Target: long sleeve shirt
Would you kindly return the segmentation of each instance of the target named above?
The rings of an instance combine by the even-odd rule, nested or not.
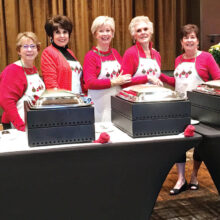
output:
[[[132,80],[131,82],[124,85],[122,87],[140,84],[144,84],[148,82],[148,79],[147,75],[139,76],[133,76],[136,72],[138,68],[139,64],[139,57],[146,58],[146,56],[143,49],[141,45],[137,42],[136,44],[126,50],[123,57],[122,66],[123,74],[129,74],[132,76]],[[156,60],[159,66],[160,68],[161,66],[161,57],[159,53],[159,52],[152,48],[152,43],[150,42],[149,46],[150,50],[151,58]]]
[[[22,98],[27,88],[27,79],[23,69],[24,68],[15,64],[9,64],[3,71],[0,76],[0,106],[2,107],[3,111],[2,119],[2,123],[12,123],[16,129],[23,131],[25,130],[25,123],[21,118],[18,112],[17,106],[16,105],[18,101]],[[34,67],[36,69],[36,73],[37,71],[36,67]]]
[[[84,78],[86,85],[87,89],[104,89],[109,88],[111,87],[111,83],[110,79],[98,79],[101,69],[101,63],[107,61],[111,61],[117,60],[120,64],[122,63],[122,59],[120,55],[115,48],[111,48],[107,51],[106,52],[98,51],[96,47],[93,47],[86,55],[84,59],[83,70]]]
[[[205,82],[211,80],[215,80],[220,79],[220,69],[215,61],[213,57],[210,53],[202,51],[202,53],[196,57],[196,68],[197,72],[199,75]],[[164,75],[166,74],[161,74],[160,79],[164,82],[174,87],[175,87],[175,78],[170,76]],[[175,59],[175,68],[182,62],[195,62],[195,58],[189,59],[184,59],[182,54]]]

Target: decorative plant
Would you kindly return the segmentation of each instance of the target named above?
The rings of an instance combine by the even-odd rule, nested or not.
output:
[[[220,43],[215,45],[214,45],[210,47],[209,52],[211,53],[218,64],[220,67]]]

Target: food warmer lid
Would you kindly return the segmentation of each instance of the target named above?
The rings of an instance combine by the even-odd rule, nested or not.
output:
[[[48,89],[50,90],[45,90],[45,91],[34,104],[30,100],[28,103],[30,108],[34,109],[51,108],[73,107],[84,106],[92,105],[91,98],[82,94],[75,94],[70,91],[66,90],[62,90],[58,89],[57,90],[53,89]]]
[[[136,85],[125,88],[120,91],[116,96],[117,96],[123,99],[133,102],[163,102],[168,101],[185,100],[185,98],[180,97],[176,91],[171,90],[171,89],[155,85],[149,84],[139,84],[141,85]]]

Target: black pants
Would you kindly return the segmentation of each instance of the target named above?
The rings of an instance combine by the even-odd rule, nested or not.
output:
[[[197,161],[202,161],[201,157],[200,156],[198,151],[198,147],[196,147],[194,148],[193,159]],[[185,163],[186,161],[186,154],[183,154],[180,159],[175,162],[177,163]]]
[[[2,123],[3,127],[3,130],[11,129],[12,128],[10,123],[5,124],[7,123]]]

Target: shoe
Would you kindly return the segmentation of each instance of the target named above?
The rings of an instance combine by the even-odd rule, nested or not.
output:
[[[170,190],[170,195],[176,195],[182,192],[187,190],[188,189],[188,185],[186,181],[185,182],[182,186],[182,187],[178,189],[172,188],[174,189]]]
[[[198,190],[199,188],[199,184],[195,184],[191,183],[189,185],[189,189],[192,190]]]

